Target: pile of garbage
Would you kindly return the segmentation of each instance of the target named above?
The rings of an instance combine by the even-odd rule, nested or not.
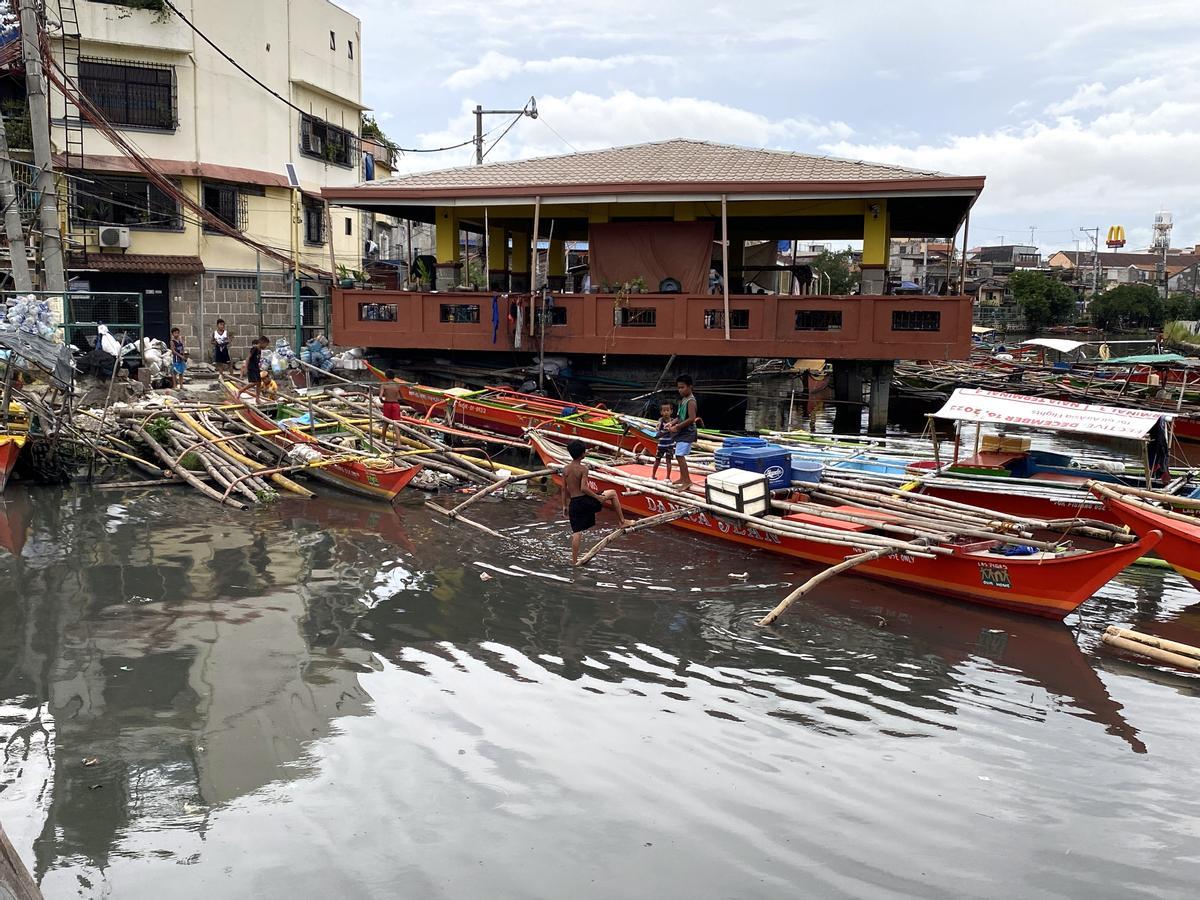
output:
[[[269,363],[272,374],[276,376],[281,376],[287,370],[291,368],[300,368],[296,355],[289,342],[286,338],[279,338],[269,358]]]
[[[36,295],[30,294],[6,299],[3,306],[4,314],[0,322],[0,328],[34,334],[46,340],[53,341],[58,339],[58,331],[48,299],[39,299]]]
[[[367,366],[365,359],[365,352],[363,348],[351,348],[333,357],[332,362],[333,368],[337,369],[355,371],[365,370]]]
[[[150,371],[150,379],[157,379],[169,368],[170,358],[168,345],[160,340],[146,337],[136,341],[127,348],[123,348],[124,352],[140,352],[145,365]]]
[[[334,357],[330,349],[328,339],[323,335],[319,335],[308,341],[301,351],[301,361],[324,371],[329,371],[333,368]]]

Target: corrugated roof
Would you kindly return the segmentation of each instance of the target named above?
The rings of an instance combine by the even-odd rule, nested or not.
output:
[[[742,183],[759,184],[810,182],[901,181],[955,177],[936,172],[870,162],[774,150],[748,148],[699,140],[675,139],[564,155],[456,168],[394,177],[367,183],[378,188],[450,189],[579,185]]]

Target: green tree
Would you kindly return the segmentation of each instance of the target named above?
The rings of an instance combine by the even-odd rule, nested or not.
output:
[[[1090,310],[1093,323],[1099,327],[1108,330],[1127,328],[1147,328],[1160,326],[1163,322],[1165,306],[1155,287],[1145,284],[1123,284],[1095,296],[1091,303]]]
[[[1183,293],[1177,292],[1169,295],[1163,306],[1163,318],[1165,323],[1181,320],[1197,320],[1198,304],[1192,297],[1190,293]]]
[[[1027,271],[1018,271],[1009,276],[1008,287],[1023,313],[1028,327],[1034,331],[1046,325],[1064,323],[1074,320],[1076,309],[1076,297],[1074,291],[1063,282],[1039,272]]]
[[[833,252],[824,249],[811,261],[810,266],[814,271],[828,277],[828,291],[834,295],[849,295],[859,283],[858,274],[852,270],[852,253],[848,250]]]

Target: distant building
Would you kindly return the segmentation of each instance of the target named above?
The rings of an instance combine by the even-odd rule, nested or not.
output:
[[[981,246],[969,252],[969,259],[989,264],[994,275],[1008,274],[1019,269],[1037,269],[1042,267],[1041,253],[1035,245],[1005,245]]]
[[[1164,255],[1160,252],[1142,251],[1127,252],[1121,251],[1101,252],[1095,255],[1090,251],[1063,250],[1052,254],[1048,261],[1049,267],[1071,272],[1075,283],[1091,287],[1094,264],[1099,268],[1098,288],[1102,291],[1121,284],[1150,284],[1162,287]],[[1168,277],[1200,262],[1200,244],[1192,248],[1184,250],[1172,248],[1165,252],[1166,272]]]

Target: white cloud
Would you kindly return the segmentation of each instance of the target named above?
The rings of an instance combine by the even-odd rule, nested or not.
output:
[[[843,121],[824,122],[802,117],[771,118],[743,108],[698,98],[644,96],[624,89],[605,96],[583,92],[538,98],[539,120],[522,120],[488,156],[489,161],[564,153],[572,148],[583,150],[680,137],[686,137],[758,147],[814,150],[819,142],[849,139],[853,130]],[[460,114],[449,121],[443,129],[420,136],[420,146],[442,146],[455,143],[473,128],[469,102],[464,104]],[[439,167],[466,162],[466,150],[451,161],[448,155],[435,160],[408,160],[416,167]],[[563,136],[569,147],[548,126]]]
[[[887,143],[827,142],[823,147],[830,154],[861,157],[955,173],[987,175],[987,186],[972,215],[978,223],[1001,222],[1024,229],[1033,223],[1043,229],[1040,239],[1070,246],[1064,235],[1083,225],[1125,224],[1132,243],[1146,240],[1153,215],[1160,207],[1176,211],[1176,244],[1191,243],[1200,228],[1200,122],[1200,83],[1195,72],[1185,71],[1173,82],[1155,78],[1136,79],[1109,89],[1099,82],[1080,85],[1068,97],[1047,107],[1048,118],[1020,127],[999,128],[954,136],[940,143]],[[985,234],[998,229],[984,227]]]
[[[449,75],[443,82],[445,86],[455,89],[470,88],[484,83],[506,80],[520,73],[527,73],[540,75],[557,74],[579,75],[645,66],[671,67],[677,63],[671,57],[652,54],[624,54],[602,58],[571,56],[562,56],[545,59],[522,60],[494,51],[487,51],[475,65],[457,70]]]

